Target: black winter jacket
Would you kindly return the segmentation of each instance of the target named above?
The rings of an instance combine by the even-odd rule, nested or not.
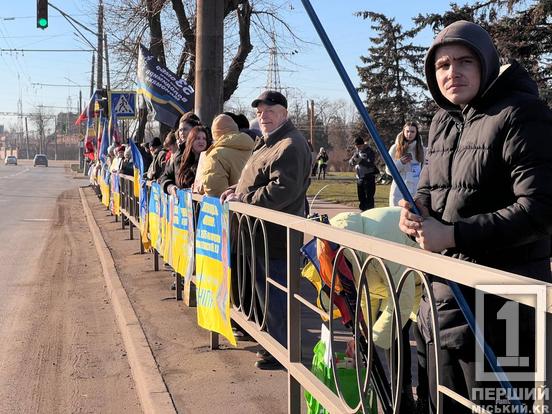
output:
[[[166,159],[166,152],[163,148],[159,148],[155,153],[153,157],[153,160],[149,168],[148,167],[147,178],[150,180],[156,180],[160,178],[164,172],[166,164],[165,157]]]
[[[166,163],[164,172],[159,178],[158,182],[159,182],[164,192],[168,193],[167,192],[169,185],[176,185],[176,172],[178,171],[183,155],[185,147],[185,144],[180,144],[175,156],[174,162],[170,163],[170,162]]]
[[[431,216],[447,224],[453,224],[456,247],[445,253],[450,256],[545,281],[551,281],[550,268],[550,236],[552,229],[552,112],[538,97],[537,87],[524,69],[515,62],[504,70],[482,96],[464,108],[462,112],[442,109],[435,116],[430,127],[426,165],[422,172],[416,199],[429,209]],[[442,346],[454,348],[465,343],[466,335],[471,335],[448,286],[441,279],[434,279],[433,289],[439,313]],[[427,339],[429,334],[429,304],[423,300],[420,307],[422,330]],[[468,302],[472,302],[473,289],[463,289],[467,295]]]

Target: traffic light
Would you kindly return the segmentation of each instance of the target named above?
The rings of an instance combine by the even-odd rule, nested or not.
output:
[[[37,28],[44,29],[48,28],[48,0],[37,0]]]

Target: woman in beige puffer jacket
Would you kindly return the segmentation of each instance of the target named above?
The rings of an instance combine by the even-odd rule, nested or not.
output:
[[[229,187],[237,183],[244,167],[251,154],[254,144],[250,136],[245,133],[239,131],[238,127],[232,118],[227,115],[221,114],[215,118],[212,125],[213,145],[206,151],[202,164],[199,168],[198,172],[201,176],[197,178],[200,181],[198,191],[199,193],[218,197]]]

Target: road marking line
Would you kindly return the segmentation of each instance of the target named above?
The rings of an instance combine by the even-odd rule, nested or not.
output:
[[[46,222],[53,221],[53,219],[45,219],[38,218],[34,219],[22,219],[22,221],[31,222]]]

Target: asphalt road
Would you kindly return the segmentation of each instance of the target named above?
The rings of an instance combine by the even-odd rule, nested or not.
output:
[[[120,336],[117,330],[113,311],[105,292],[101,270],[82,211],[78,187],[88,183],[83,180],[75,179],[66,162],[51,162],[49,167],[32,167],[29,162],[21,161],[19,166],[0,166],[0,413],[50,413],[141,412]]]

